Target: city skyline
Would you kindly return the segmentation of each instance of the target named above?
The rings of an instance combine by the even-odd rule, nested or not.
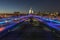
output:
[[[28,12],[31,7],[32,7],[34,11],[60,11],[60,1],[58,0],[0,0],[0,13],[12,13],[16,11],[23,12],[29,13]]]

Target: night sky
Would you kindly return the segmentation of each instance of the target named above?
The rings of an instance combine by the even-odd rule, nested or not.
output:
[[[41,10],[39,11],[60,11],[60,1],[58,0],[0,0],[0,13],[5,13],[3,12],[7,13],[5,12],[10,13],[17,11],[22,12],[28,12],[28,11],[32,6],[33,10],[37,11]]]

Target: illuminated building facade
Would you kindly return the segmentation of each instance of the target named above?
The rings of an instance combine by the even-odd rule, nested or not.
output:
[[[29,14],[33,14],[35,12],[31,9],[33,8],[30,8],[29,13]]]

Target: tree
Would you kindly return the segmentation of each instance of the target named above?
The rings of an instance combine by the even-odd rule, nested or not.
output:
[[[15,16],[19,16],[20,14],[20,12],[14,12]]]

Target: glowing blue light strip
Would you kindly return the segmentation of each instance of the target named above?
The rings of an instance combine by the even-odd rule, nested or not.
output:
[[[56,20],[55,20],[44,18],[40,16],[41,17],[37,16],[35,17],[39,18],[37,17],[41,18],[46,21],[55,22],[58,24],[60,24],[60,21]]]
[[[51,22],[48,22],[49,21],[48,19],[47,20],[44,20],[45,18],[44,19],[38,16],[36,16],[35,18],[42,20],[44,22],[51,27],[55,28],[55,29],[60,30],[60,28],[57,27],[60,26],[60,24],[53,24],[53,20],[49,20],[52,21],[52,23]],[[48,20],[48,21],[47,21]],[[47,22],[46,22],[47,21]]]
[[[50,23],[47,23],[49,26],[54,28],[58,30],[60,30],[60,28],[57,28],[59,27]]]
[[[60,24],[60,21],[56,20],[49,19],[45,18],[42,18],[47,21],[55,22],[59,24]]]
[[[8,26],[4,29],[6,30],[11,28],[18,23],[11,23],[13,24]],[[25,20],[20,20],[20,22],[24,21]],[[27,17],[26,20],[28,19]]]
[[[6,22],[0,22],[0,24],[4,24]]]
[[[48,20],[48,19],[46,20],[46,19],[40,16],[36,16],[34,15],[33,17],[37,18],[39,21],[42,20],[43,22],[46,22],[49,26],[51,25],[51,27],[55,28],[54,28],[59,30],[60,28],[57,28],[56,26],[53,26],[53,24],[51,22],[50,25],[49,25],[49,22],[46,22],[46,21],[52,21],[53,22],[53,20]],[[22,16],[19,18],[22,19],[22,18],[26,18],[31,16]],[[8,29],[8,28],[11,28],[11,26],[8,26],[8,28],[7,28]],[[54,24],[58,26],[59,24]],[[24,20],[20,20],[20,22]],[[14,24],[13,25],[14,25]],[[16,25],[16,24],[15,24]],[[52,24],[52,25],[51,24]]]

